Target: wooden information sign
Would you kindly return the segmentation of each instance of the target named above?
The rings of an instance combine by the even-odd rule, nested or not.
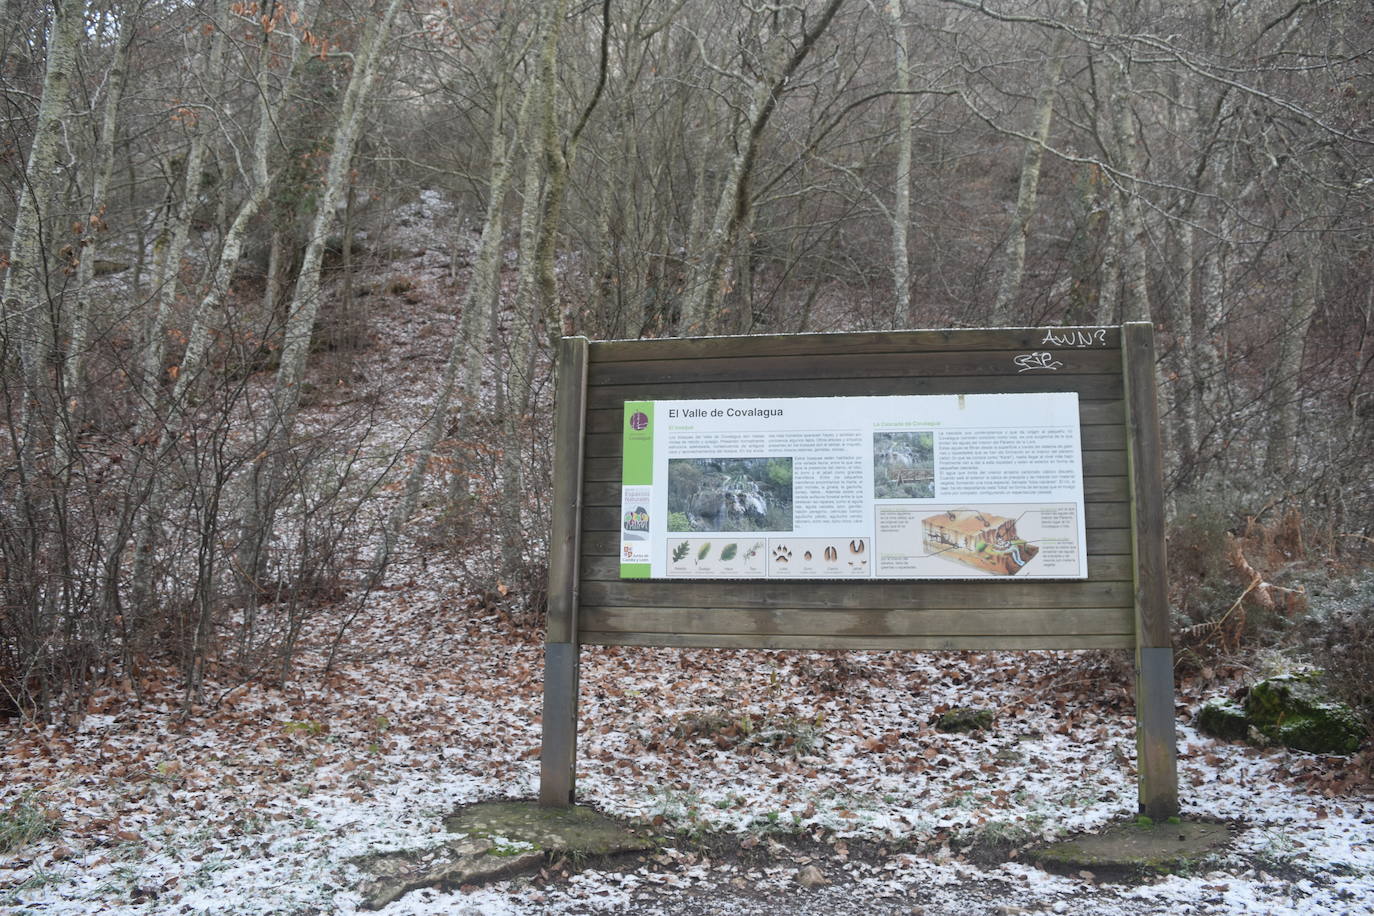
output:
[[[565,338],[561,345],[556,398],[554,503],[550,563],[540,801],[547,806],[570,805],[575,794],[578,658],[580,645],[879,650],[981,650],[1123,648],[1136,651],[1139,810],[1159,820],[1179,811],[1162,494],[1162,455],[1156,399],[1152,328],[1147,322],[1108,327],[925,331],[612,341]],[[1073,519],[1081,506],[1073,549],[1086,556],[1085,571],[1063,545],[1055,546],[1066,574],[1033,579],[1057,554],[1020,538],[995,504],[975,522],[958,516],[951,501],[945,526],[931,513],[909,511],[911,532],[925,524],[927,542],[956,541],[964,529],[987,528],[958,549],[949,579],[902,573],[905,559],[890,560],[886,577],[826,576],[818,539],[812,573],[771,577],[756,564],[729,581],[729,570],[743,569],[747,547],[720,550],[706,574],[673,578],[671,559],[653,566],[625,563],[635,547],[623,538],[650,522],[645,507],[624,508],[627,431],[645,421],[626,404],[753,398],[768,406],[746,408],[767,420],[785,399],[1054,394],[1053,407],[1077,404],[1079,502],[1057,495],[1053,519]],[[890,482],[921,506],[930,473],[920,467],[889,472]],[[705,539],[682,536],[678,557],[710,554]],[[883,530],[897,531],[907,519],[895,516]],[[856,553],[872,544],[854,537]]]

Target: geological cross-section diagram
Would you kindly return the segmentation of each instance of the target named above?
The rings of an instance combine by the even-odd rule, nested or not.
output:
[[[974,509],[953,509],[925,517],[922,521],[922,534],[926,552],[998,575],[1015,575],[1039,552],[1039,548],[1020,538],[1017,533],[1015,520]]]

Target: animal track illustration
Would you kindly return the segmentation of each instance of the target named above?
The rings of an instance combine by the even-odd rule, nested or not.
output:
[[[793,552],[785,545],[779,545],[773,549],[773,558],[776,563],[789,563]]]

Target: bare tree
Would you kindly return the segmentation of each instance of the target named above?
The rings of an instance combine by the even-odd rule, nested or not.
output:
[[[679,330],[688,333],[710,332],[717,321],[714,311],[729,264],[729,252],[736,243],[739,227],[746,220],[751,204],[749,183],[752,179],[763,134],[790,79],[806,59],[842,5],[843,0],[830,0],[809,23],[804,15],[760,10],[758,27],[764,31],[756,59],[746,61],[753,75],[739,77],[744,83],[744,108],[736,112],[732,131],[733,153],[704,240],[687,280]],[[789,29],[798,28],[801,34],[794,38]]]

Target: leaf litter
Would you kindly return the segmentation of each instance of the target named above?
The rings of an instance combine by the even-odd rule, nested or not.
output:
[[[1136,792],[1130,686],[1123,666],[1089,665],[1072,653],[846,653],[588,647],[582,653],[578,801],[627,820],[654,824],[670,838],[661,854],[500,882],[489,887],[414,892],[383,913],[695,912],[704,895],[735,912],[1069,912],[1089,902],[1096,913],[1357,912],[1374,896],[1374,804],[1367,783],[1349,784],[1341,774],[1368,763],[1219,744],[1179,721],[1184,816],[1238,821],[1235,850],[1191,873],[1135,885],[1045,874],[1012,856],[1026,841],[1100,827],[1134,812]],[[288,689],[259,685],[227,692],[219,706],[180,722],[176,681],[149,675],[141,704],[114,690],[98,694],[78,729],[8,724],[1,809],[38,804],[49,827],[0,860],[0,904],[22,912],[348,913],[359,907],[357,855],[442,843],[442,817],[465,802],[537,793],[542,659],[540,633],[511,627],[501,608],[470,606],[430,561],[430,586],[382,594],[367,607],[344,663],[326,675],[322,655],[308,652]],[[946,733],[930,724],[945,709],[972,705],[997,710],[991,732]],[[803,725],[819,733],[815,742],[749,740],[770,728],[796,735]],[[1181,702],[1200,705],[1201,684],[1184,682]]]

